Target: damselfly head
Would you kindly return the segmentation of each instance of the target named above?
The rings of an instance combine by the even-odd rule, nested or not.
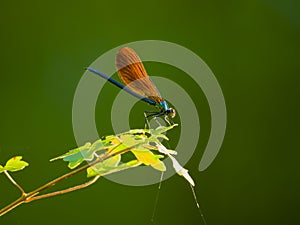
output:
[[[171,116],[171,118],[174,118],[176,116],[176,112],[175,109],[171,108],[169,108],[169,113]]]

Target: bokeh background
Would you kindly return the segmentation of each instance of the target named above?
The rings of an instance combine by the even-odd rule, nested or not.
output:
[[[196,189],[207,224],[245,224],[299,224],[299,143],[299,100],[300,4],[297,0],[201,1],[90,1],[8,1],[2,2],[0,10],[1,45],[0,58],[0,97],[1,101],[0,120],[0,163],[15,155],[23,155],[31,165],[23,171],[14,174],[15,179],[29,191],[68,171],[64,162],[49,163],[50,159],[76,146],[72,128],[72,103],[77,84],[83,73],[83,69],[108,50],[124,43],[140,40],[157,39],[176,43],[185,46],[200,56],[214,72],[224,93],[228,114],[228,123],[226,135],[221,151],[211,166],[203,172],[198,172],[198,165],[207,141],[210,129],[209,109],[205,98],[198,86],[185,76],[175,76],[174,81],[180,83],[194,99],[201,121],[201,132],[199,144],[194,156],[186,166],[190,171],[197,184]],[[157,186],[135,187],[124,186],[103,179],[86,189],[20,206],[0,219],[2,225],[56,224],[150,224]],[[163,182],[155,218],[156,224],[201,224],[200,216],[196,208],[191,191],[186,181],[177,175]],[[97,106],[96,121],[101,135],[110,134],[112,130],[109,120],[111,103],[118,90],[110,85],[106,85]],[[2,174],[0,180],[0,208],[17,198],[18,192]],[[170,76],[171,72],[181,74],[174,68],[155,63],[146,65],[149,73]],[[85,173],[68,180],[56,188],[61,188],[84,181]],[[131,116],[133,125],[138,122],[135,116]],[[137,105],[137,111],[143,110],[143,106]]]

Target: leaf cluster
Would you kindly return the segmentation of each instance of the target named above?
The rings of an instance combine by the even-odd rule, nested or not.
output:
[[[153,168],[160,171],[165,171],[166,167],[162,159],[167,156],[171,158],[173,166],[178,174],[185,177],[193,186],[194,184],[192,178],[188,175],[187,171],[182,167],[172,155],[176,155],[176,152],[165,148],[162,144],[160,140],[168,140],[168,137],[164,133],[178,125],[176,124],[168,127],[160,126],[155,129],[134,129],[127,132],[114,135],[110,135],[102,138],[92,143],[89,142],[82,146],[68,151],[68,152],[51,160],[52,161],[61,159],[67,162],[70,169],[73,169],[86,162],[91,166],[87,168],[87,177],[99,176],[98,175],[102,176],[128,169],[141,165],[151,166]],[[134,155],[134,159],[124,161],[122,157],[124,154],[130,152]]]

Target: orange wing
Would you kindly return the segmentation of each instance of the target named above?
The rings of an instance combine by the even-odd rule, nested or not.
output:
[[[118,74],[123,83],[129,88],[135,92],[145,97],[158,102],[164,101],[161,96],[159,92],[148,76],[146,71],[139,57],[133,49],[127,47],[123,47],[125,48],[120,49],[116,56],[116,66],[118,70]]]

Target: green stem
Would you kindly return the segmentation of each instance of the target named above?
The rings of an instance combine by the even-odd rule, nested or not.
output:
[[[87,164],[66,174],[59,177],[34,190],[33,191],[28,193],[22,192],[22,196],[10,204],[6,206],[0,210],[0,217],[2,216],[16,207],[26,202],[30,202],[30,199],[37,195],[42,191],[49,188],[49,187],[53,186],[59,182],[67,178],[85,170],[90,167],[109,158],[115,156],[113,155],[102,155],[104,156],[100,158],[89,164]],[[56,195],[59,194],[64,191],[60,191],[60,193],[56,192]],[[67,190],[66,194],[68,192]]]
[[[45,198],[50,197],[57,195],[59,195],[67,193],[84,188],[88,186],[89,186],[97,181],[100,177],[100,175],[97,175],[92,179],[85,183],[69,188],[62,190],[49,193],[33,197],[25,199],[25,203],[29,203],[29,202]]]
[[[88,182],[87,183],[63,190],[35,197],[33,197],[39,194],[39,193],[65,179],[76,174],[81,172],[94,165],[114,156],[121,154],[128,151],[132,149],[134,147],[130,147],[123,150],[119,152],[110,154],[109,151],[100,158],[89,164],[87,164],[66,174],[59,177],[34,190],[32,192],[26,193],[25,193],[23,189],[18,185],[20,190],[22,190],[22,196],[10,204],[0,210],[0,217],[5,214],[7,213],[16,207],[24,203],[30,202],[36,200],[48,197],[66,193],[86,187],[94,183],[99,177],[100,176],[95,176],[98,178],[95,178]],[[16,186],[16,182],[12,182],[15,184]],[[14,181],[10,176],[9,177]]]
[[[26,194],[25,193],[25,192],[21,186],[12,178],[8,172],[8,171],[5,170],[4,173],[7,177],[12,183],[14,185],[21,191],[22,195]]]

